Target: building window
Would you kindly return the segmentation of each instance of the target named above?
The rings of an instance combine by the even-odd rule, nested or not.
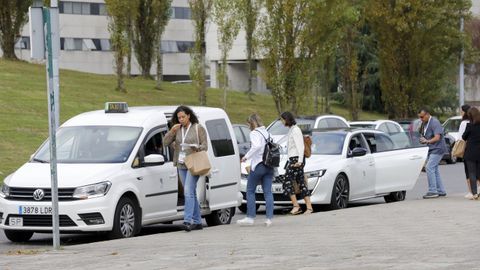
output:
[[[90,3],[82,3],[82,14],[85,15],[90,15],[91,13]]]
[[[186,7],[172,7],[171,10],[171,18],[174,19],[191,19],[191,12],[190,8]]]
[[[78,2],[74,2],[72,3],[73,9],[72,15],[73,14],[82,14],[82,3]]]
[[[60,38],[60,49],[67,51],[110,51],[110,43],[109,39],[99,39],[77,38]]]
[[[92,15],[107,15],[106,7],[104,3],[97,3],[77,2],[61,1],[59,4],[59,12],[63,14],[71,14]]]
[[[161,41],[161,52],[164,53],[189,53],[190,51],[194,46],[194,42],[190,41],[171,41],[167,40],[165,41]]]
[[[30,48],[30,37],[21,37],[17,42],[15,45],[15,48],[18,49],[22,49],[29,50]]]

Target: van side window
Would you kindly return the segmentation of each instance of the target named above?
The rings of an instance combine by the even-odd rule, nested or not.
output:
[[[234,155],[234,149],[231,136],[227,125],[224,119],[218,119],[206,121],[206,126],[211,142],[213,150],[215,157],[219,157],[231,155]]]

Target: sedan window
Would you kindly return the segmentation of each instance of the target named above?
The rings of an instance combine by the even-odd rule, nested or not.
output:
[[[345,134],[339,133],[327,133],[317,132],[312,134],[312,154],[317,155],[341,155],[345,139]]]

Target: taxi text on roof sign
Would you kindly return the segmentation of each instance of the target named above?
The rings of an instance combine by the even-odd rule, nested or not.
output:
[[[125,102],[106,102],[105,105],[105,113],[127,113],[128,111],[128,104]]]

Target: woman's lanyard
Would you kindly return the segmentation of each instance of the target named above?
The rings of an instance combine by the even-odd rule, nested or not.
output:
[[[423,135],[425,136],[431,120],[432,118],[432,117],[431,115],[427,123],[427,124],[424,129],[423,131]]]
[[[190,123],[185,133],[184,131],[185,131],[183,126],[182,128],[182,144],[185,143],[186,135],[188,135],[188,132],[190,128],[192,125],[191,123]]]

